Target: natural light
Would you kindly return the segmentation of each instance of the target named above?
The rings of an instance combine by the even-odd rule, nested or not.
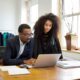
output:
[[[30,25],[33,26],[34,26],[34,25],[38,18],[38,4],[35,5],[30,8]]]
[[[76,0],[76,3],[75,0],[63,0],[63,1],[62,5],[63,3],[62,8],[63,8],[62,11],[62,39],[63,45],[61,45],[65,47],[66,46],[65,35],[68,33],[70,33],[77,36],[77,40],[75,45],[78,49],[80,46],[80,30],[79,32],[80,28],[79,25],[80,27],[80,0]]]

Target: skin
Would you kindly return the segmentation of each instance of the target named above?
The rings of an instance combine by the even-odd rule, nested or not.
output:
[[[31,29],[23,29],[23,32],[19,33],[19,36],[20,38],[23,43],[26,43],[30,40],[31,36],[31,32],[32,34]]]
[[[35,63],[36,59],[32,58],[28,60],[24,60],[23,63],[26,64],[33,65]]]
[[[47,20],[44,25],[44,32],[45,34],[49,32],[51,30],[52,26],[52,22],[49,20]]]
[[[19,33],[20,40],[24,43],[26,43],[30,40],[32,32],[31,33],[31,29],[23,29],[23,32]],[[35,61],[35,59],[31,58],[32,59],[24,60],[23,59],[23,63],[26,64],[32,65]]]

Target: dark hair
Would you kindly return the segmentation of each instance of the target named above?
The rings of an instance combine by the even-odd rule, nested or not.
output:
[[[44,32],[44,25],[47,20],[50,20],[52,23],[52,29],[49,31],[50,37],[54,36],[52,37],[57,37],[58,30],[59,26],[59,20],[57,16],[51,13],[50,13],[42,16],[41,16],[35,24],[34,27],[34,36],[38,38],[38,37],[42,37],[42,36]]]
[[[21,33],[22,33],[24,29],[30,29],[30,26],[27,24],[21,24],[18,29],[18,32]]]

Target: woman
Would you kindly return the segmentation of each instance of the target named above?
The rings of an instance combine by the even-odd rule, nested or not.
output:
[[[40,54],[44,54],[47,53],[45,54],[54,53],[62,53],[60,45],[58,38],[58,34],[57,36],[58,32],[59,26],[59,20],[57,16],[51,13],[47,14],[43,16],[40,17],[36,23],[34,27],[34,45],[33,54],[33,58],[38,58],[36,57]],[[59,57],[62,58],[62,57],[63,56]]]

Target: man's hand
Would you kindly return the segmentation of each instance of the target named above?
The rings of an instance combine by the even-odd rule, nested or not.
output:
[[[36,60],[37,59],[30,58],[32,59],[26,60],[24,60],[23,63],[26,64],[33,65]]]

